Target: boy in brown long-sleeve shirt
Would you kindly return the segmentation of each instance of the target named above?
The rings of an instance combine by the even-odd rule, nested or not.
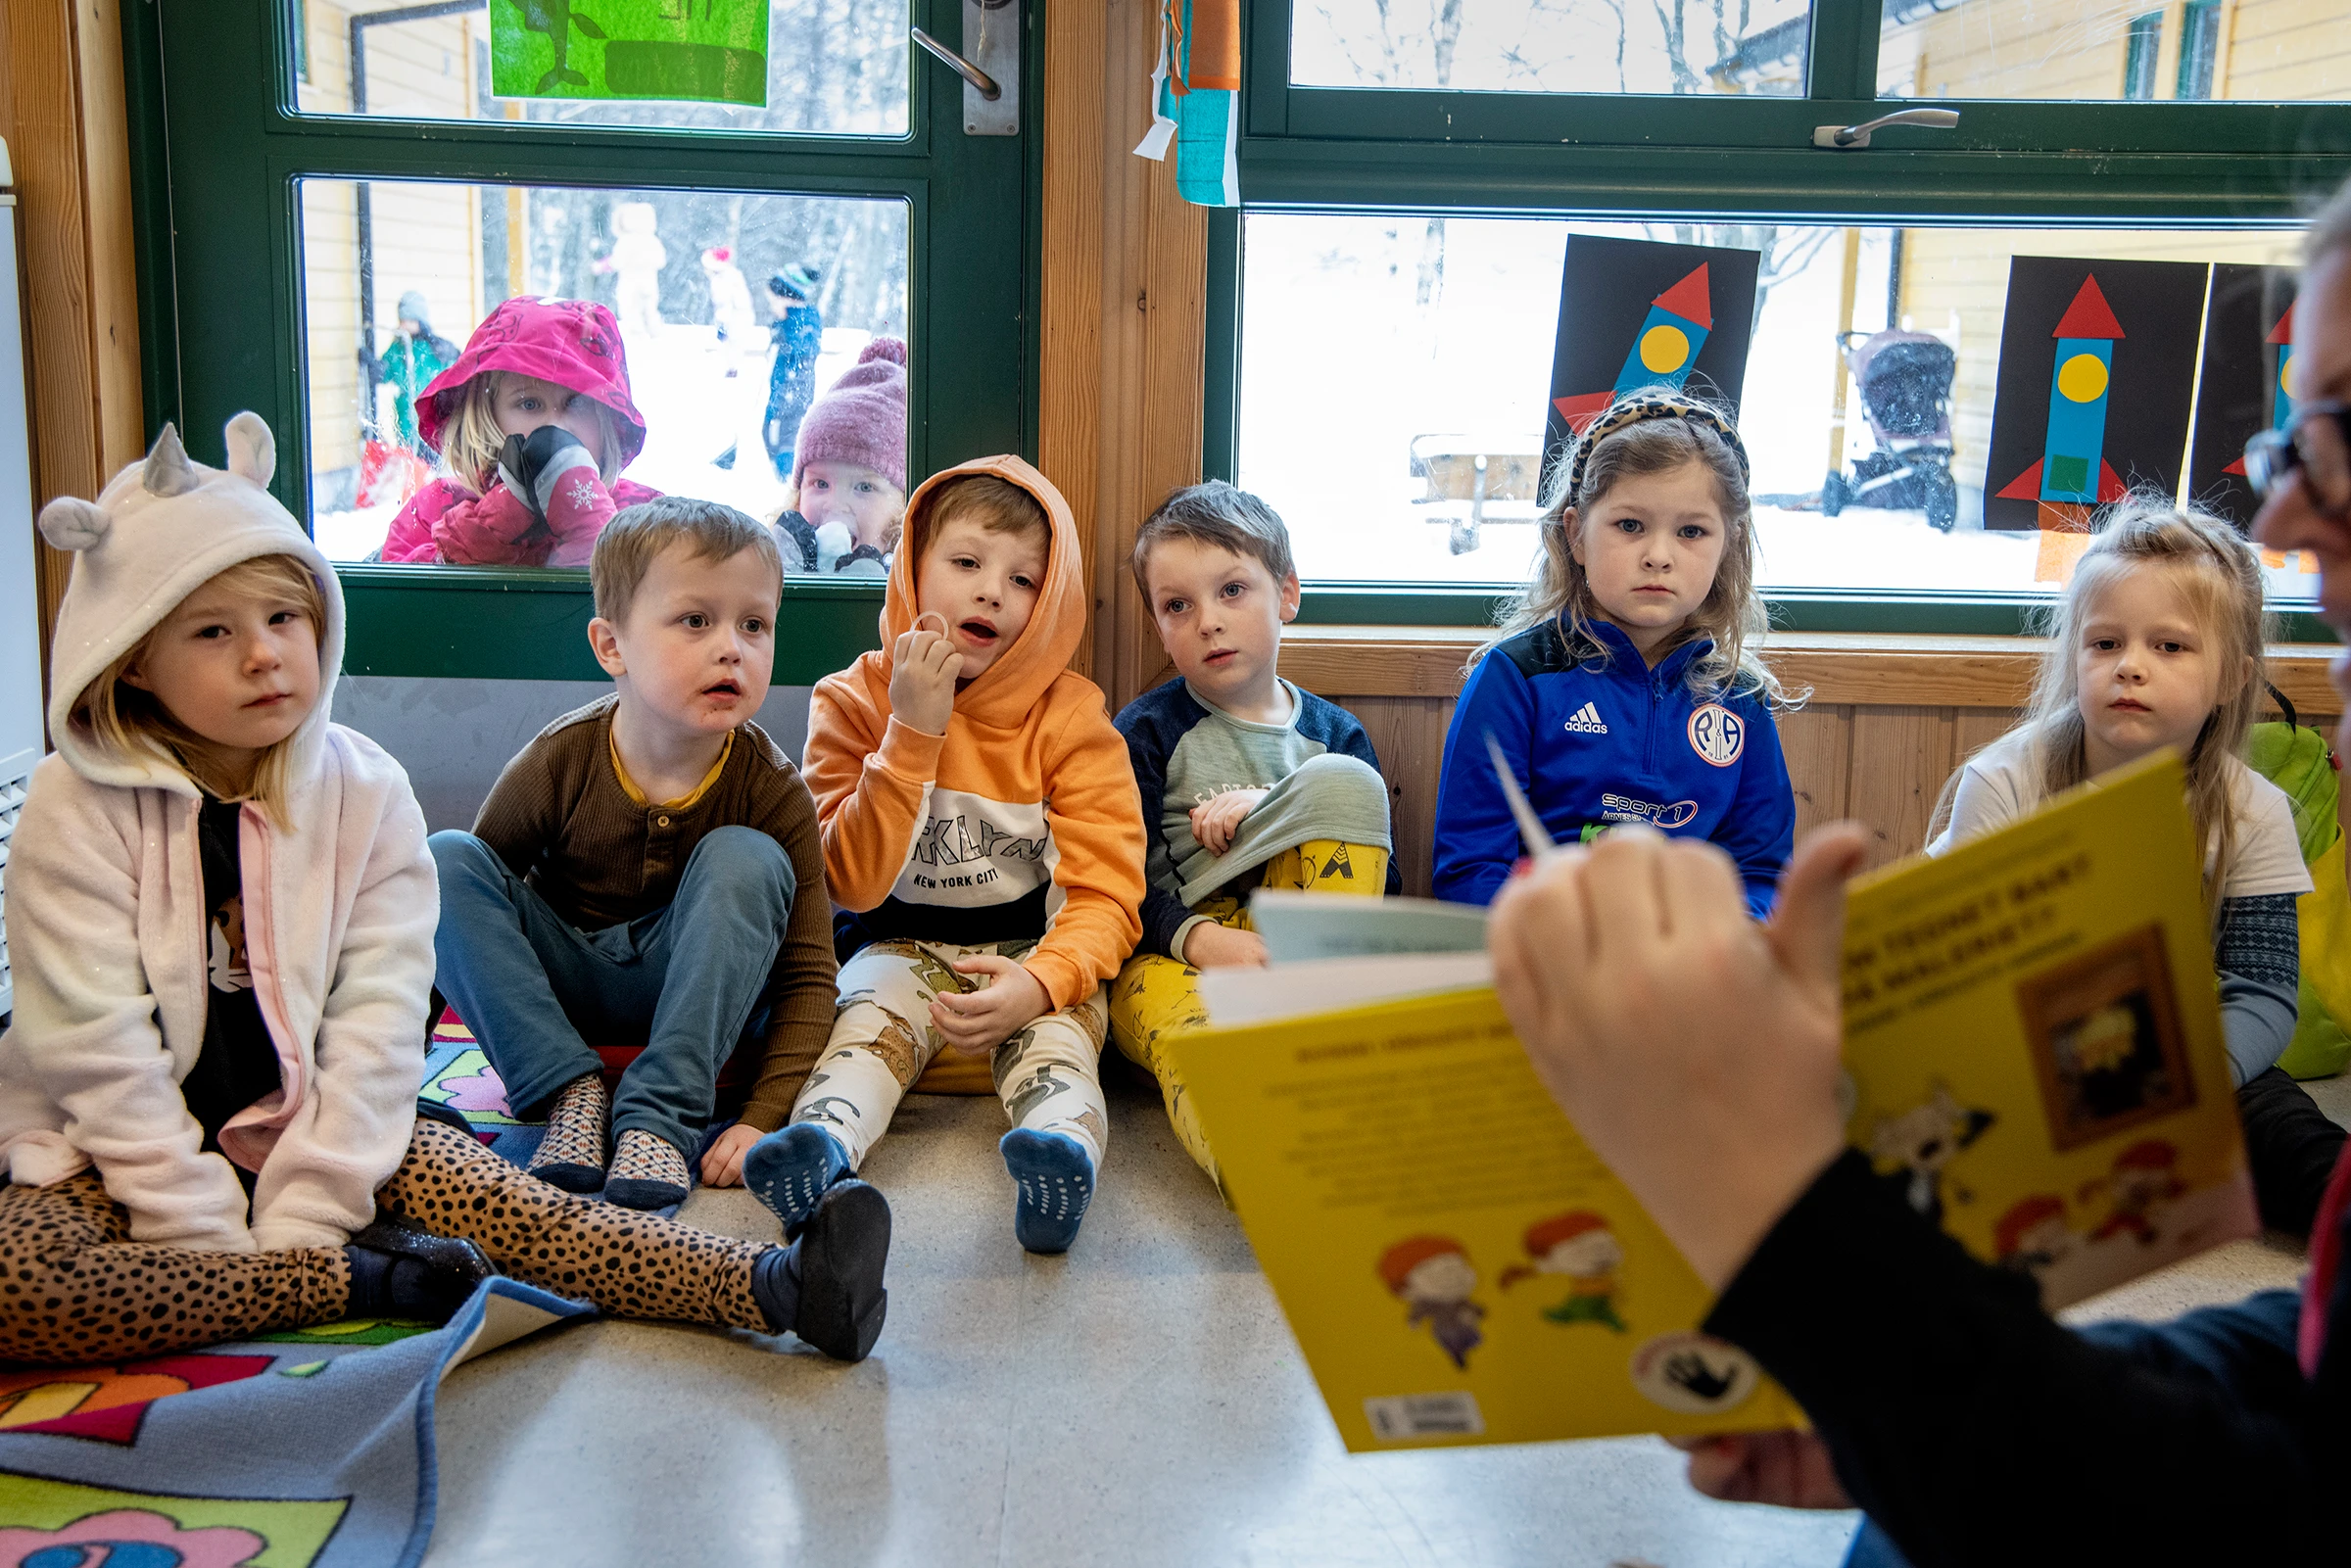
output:
[[[431,836],[442,892],[436,982],[472,1027],[519,1114],[546,1109],[549,1131],[530,1170],[557,1186],[644,1209],[682,1201],[691,1182],[686,1160],[712,1114],[717,1070],[764,1015],[762,1058],[743,1116],[702,1160],[705,1182],[735,1184],[748,1145],[783,1123],[833,1024],[836,974],[818,824],[810,793],[789,759],[753,722],[772,672],[782,564],[769,533],[744,514],[714,503],[670,497],[624,510],[599,537],[591,568],[598,612],[589,637],[617,692],[554,721],[504,768],[469,833],[451,830]],[[595,1048],[644,1042],[607,1103]]]

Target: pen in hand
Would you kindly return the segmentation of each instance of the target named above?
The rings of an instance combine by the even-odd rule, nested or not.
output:
[[[1550,835],[1519,785],[1510,765],[1491,731],[1485,734],[1485,743],[1492,767],[1532,860],[1539,863],[1561,852],[1559,847]]]

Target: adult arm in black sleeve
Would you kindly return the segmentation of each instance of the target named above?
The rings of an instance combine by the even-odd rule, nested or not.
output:
[[[2345,1534],[2334,1491],[2346,1461],[2343,1390],[2302,1380],[2279,1301],[2261,1298],[2152,1330],[2072,1332],[2041,1311],[2030,1280],[1984,1264],[1911,1212],[1857,1153],[1847,1151],[1782,1216],[1717,1302],[1705,1330],[1746,1349],[1801,1402],[1828,1446],[1845,1488],[1920,1568],[1966,1564],[2312,1562]]]

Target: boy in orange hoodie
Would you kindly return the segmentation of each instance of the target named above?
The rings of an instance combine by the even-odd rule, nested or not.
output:
[[[1036,469],[1011,455],[976,460],[931,478],[911,498],[882,614],[885,646],[816,686],[803,771],[817,802],[830,893],[841,908],[840,1004],[830,1041],[785,1127],[757,1142],[744,1159],[744,1182],[793,1229],[832,1183],[856,1169],[888,1126],[901,1096],[941,1049],[991,1055],[991,1076],[1014,1127],[999,1147],[1018,1189],[1014,1233],[1030,1252],[1066,1252],[1091,1200],[1108,1131],[1097,1068],[1108,1020],[1105,988],[1140,938],[1144,834],[1135,781],[1099,689],[1066,668],[1084,633],[1088,600],[1075,522],[1064,499]]]

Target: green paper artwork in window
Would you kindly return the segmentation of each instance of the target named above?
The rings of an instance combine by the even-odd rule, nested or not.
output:
[[[512,98],[644,99],[725,103],[763,107],[767,100],[768,5],[765,0],[491,0],[492,93]]]

